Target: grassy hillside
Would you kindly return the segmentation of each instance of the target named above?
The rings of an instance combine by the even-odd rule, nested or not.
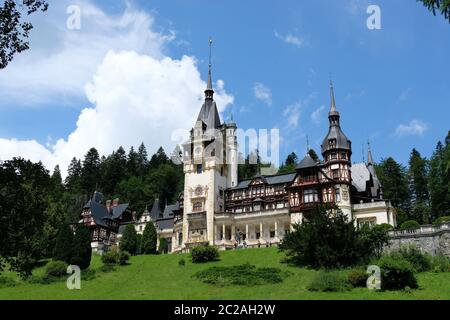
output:
[[[130,266],[118,267],[116,271],[108,273],[97,273],[96,278],[82,282],[82,291],[69,291],[65,285],[65,281],[46,285],[28,283],[21,281],[16,287],[0,289],[0,299],[155,299],[450,299],[450,273],[423,273],[418,275],[420,289],[410,293],[402,292],[373,292],[366,289],[355,289],[351,292],[341,293],[325,293],[309,292],[306,288],[318,271],[290,267],[280,263],[282,255],[274,248],[268,249],[254,249],[222,252],[220,261],[206,264],[192,264],[186,255],[141,256],[132,258]],[[288,271],[293,274],[282,283],[252,287],[231,286],[227,287],[216,287],[204,284],[197,280],[192,278],[193,274],[214,265],[221,266],[230,266],[243,264],[248,262],[259,267],[277,267]],[[92,268],[97,269],[101,266],[100,258],[96,256],[93,260]],[[187,263],[183,268],[178,263],[183,256]],[[35,274],[43,273],[43,269],[37,269]],[[13,273],[6,276],[17,278]]]

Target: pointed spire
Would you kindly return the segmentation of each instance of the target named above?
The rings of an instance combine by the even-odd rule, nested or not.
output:
[[[376,163],[374,162],[372,154],[370,141],[368,141],[368,158],[367,163],[368,165],[372,165]]]
[[[330,78],[330,115],[332,114],[336,114],[337,112],[336,104],[335,101],[334,88],[332,80]]]
[[[213,42],[212,38],[210,38],[209,43],[210,50],[209,59],[209,69],[208,74],[207,87],[205,91],[205,99],[209,99],[211,100],[213,99],[214,91],[212,85],[212,46]]]

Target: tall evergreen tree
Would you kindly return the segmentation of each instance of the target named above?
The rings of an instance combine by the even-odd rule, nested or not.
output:
[[[68,224],[60,224],[58,235],[56,239],[56,242],[53,253],[53,259],[58,261],[62,261],[68,264],[70,264],[72,260],[73,248],[74,235],[72,230]]]
[[[82,168],[81,161],[76,159],[75,156],[71,161],[68,168],[68,174],[65,181],[66,188],[72,192],[73,193],[80,190],[81,184],[81,178]]]
[[[83,162],[83,166],[81,172],[81,184],[82,190],[84,194],[92,194],[95,190],[98,184],[100,176],[100,157],[98,152],[96,148],[91,148],[86,155]]]
[[[127,178],[129,178],[133,176],[137,176],[136,177],[140,175],[139,164],[139,154],[135,151],[133,147],[132,146],[128,154],[127,161]]]
[[[162,165],[167,164],[169,163],[169,159],[164,150],[161,146],[158,150],[152,157],[149,164],[150,168],[154,169],[157,168]]]
[[[142,249],[143,253],[148,254],[156,254],[157,252],[157,232],[153,222],[149,221],[146,225],[145,229],[143,233],[142,245]]]
[[[308,153],[314,161],[319,162],[319,158],[317,154],[314,149],[310,149],[308,152]]]
[[[149,165],[148,154],[144,143],[142,142],[140,146],[139,145],[138,153],[139,171],[139,175],[143,175],[147,172]]]
[[[120,241],[120,249],[129,253],[132,255],[135,255],[137,250],[137,234],[135,228],[133,224],[128,224],[125,228],[124,232]]]
[[[421,157],[420,153],[415,149],[413,149],[410,157],[409,164],[409,170],[408,174],[410,190],[412,210],[411,217],[418,222],[426,224],[430,222],[430,211],[428,207],[429,203],[428,182],[427,171],[427,160]]]
[[[450,22],[450,0],[417,0],[418,2],[422,2],[423,5],[431,12],[432,12],[435,17],[438,11],[439,12]]]
[[[81,270],[85,270],[90,266],[92,253],[91,240],[91,234],[89,228],[83,224],[77,226],[75,234],[73,241],[73,250],[72,255],[71,264],[79,266]]]
[[[450,174],[449,170],[450,164],[450,146],[447,141],[445,148],[441,142],[438,142],[437,146],[430,160],[429,184],[431,204],[431,211],[432,219],[435,220],[440,217],[450,215]]]
[[[408,213],[410,212],[410,192],[409,192],[407,176],[405,167],[395,161],[393,158],[390,157],[382,160],[381,163],[375,166],[377,175],[380,181],[383,186],[383,193],[385,198],[391,200],[393,206],[400,208]]]

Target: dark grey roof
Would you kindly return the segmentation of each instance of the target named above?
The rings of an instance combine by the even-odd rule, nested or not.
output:
[[[113,220],[119,219],[122,215],[127,209],[129,205],[127,204],[122,204],[111,208],[112,210],[110,213],[107,208],[101,202],[103,197],[100,193],[96,192],[93,197],[93,199],[89,200],[83,208],[89,208],[92,216],[96,224],[105,228],[109,228],[104,221],[109,220]]]
[[[158,229],[173,229],[174,225],[174,219],[172,218],[168,219],[159,220],[156,222],[157,228]]]
[[[119,204],[119,205],[112,207],[112,219],[116,219],[120,218],[123,213],[124,212],[125,212],[129,205],[130,204]]]
[[[289,174],[284,174],[269,176],[259,176],[256,178],[262,178],[270,185],[280,184],[292,182],[296,175],[296,173],[291,173]],[[248,180],[244,180],[239,182],[237,186],[229,189],[230,190],[246,189],[249,185],[254,179],[250,179]]]
[[[308,153],[303,160],[297,165],[296,169],[303,169],[315,167],[318,165],[314,160]]]
[[[155,221],[160,218],[162,213],[160,207],[160,203],[159,199],[155,199],[153,206],[150,212],[150,216],[153,221]]]
[[[322,154],[329,150],[334,149],[351,150],[351,141],[347,138],[338,125],[330,125],[329,131],[327,135],[323,141],[321,148],[322,152]],[[336,144],[332,149],[330,146],[328,141],[332,139],[336,139]]]
[[[202,121],[206,125],[206,129],[216,129],[220,127],[221,125],[220,117],[218,111],[217,106],[214,100],[206,99],[200,111],[197,121]]]
[[[180,209],[178,201],[176,204],[172,205],[167,205],[163,213],[163,219],[168,219],[166,218],[172,217],[174,216],[174,212],[172,212]]]

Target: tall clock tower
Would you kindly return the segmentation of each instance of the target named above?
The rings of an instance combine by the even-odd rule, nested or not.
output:
[[[184,144],[184,168],[185,180],[183,226],[183,246],[184,252],[197,245],[204,244],[213,245],[217,237],[214,226],[215,214],[224,212],[225,204],[225,189],[237,185],[237,171],[238,167],[236,129],[236,123],[221,123],[220,117],[214,97],[214,92],[212,85],[211,63],[210,63],[204,104],[201,109],[194,127],[191,131],[190,140]]]

